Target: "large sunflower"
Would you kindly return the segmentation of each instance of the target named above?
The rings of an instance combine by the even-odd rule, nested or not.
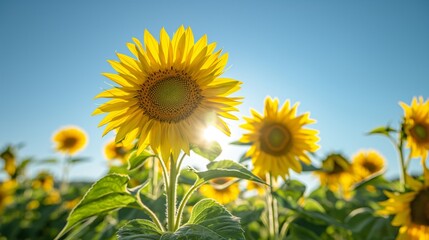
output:
[[[379,204],[384,208],[379,211],[379,213],[384,215],[395,214],[394,218],[391,225],[400,227],[399,233],[397,237],[398,240],[414,240],[429,239],[429,171],[424,165],[424,181],[421,182],[407,175],[407,184],[410,188],[410,191],[405,193],[399,193],[385,192],[385,193],[389,199]]]
[[[240,141],[244,143],[251,143],[252,145],[246,154],[252,158],[255,173],[262,175],[269,172],[274,176],[283,176],[289,174],[289,168],[299,173],[302,169],[299,159],[308,165],[311,161],[306,152],[315,152],[320,147],[316,144],[319,139],[317,135],[318,131],[304,128],[304,125],[316,122],[309,117],[309,113],[296,116],[298,103],[291,107],[289,101],[286,101],[279,111],[278,108],[278,99],[272,99],[268,96],[265,100],[265,107],[264,116],[263,116],[251,108],[252,118],[245,117],[246,123],[240,126],[250,132],[243,135]]]
[[[383,156],[379,153],[377,151],[373,150],[364,151],[362,150],[353,156],[352,161],[352,166],[354,174],[354,175],[358,181],[368,177],[383,170],[385,165],[385,161]]]
[[[55,132],[52,138],[53,142],[55,143],[55,147],[57,151],[65,153],[71,155],[73,155],[85,148],[88,139],[86,134],[83,130],[78,127],[74,126],[68,126],[62,128]]]
[[[239,186],[237,182],[233,183],[233,178],[218,178],[216,179],[210,180],[208,184],[201,186],[199,190],[201,194],[209,198],[212,198],[222,204],[226,204],[231,202],[235,200],[239,197],[240,189],[239,191]]]
[[[327,186],[331,191],[339,193],[345,197],[349,197],[351,192],[350,193],[351,187],[354,181],[354,177],[352,173],[352,169],[351,165],[343,155],[336,153],[332,153],[327,156],[322,162],[321,170],[313,172],[319,177],[322,186]]]
[[[239,89],[241,82],[228,78],[220,78],[226,65],[228,54],[221,54],[221,50],[214,52],[216,44],[212,43],[208,44],[206,34],[195,43],[192,29],[181,26],[176,32],[171,39],[164,29],[161,29],[159,42],[145,29],[143,45],[138,39],[133,38],[134,43],[126,44],[135,58],[122,54],[117,54],[119,61],[109,61],[111,65],[118,73],[113,74],[107,73],[103,74],[118,85],[99,94],[95,98],[111,98],[111,100],[97,108],[93,114],[108,113],[98,126],[107,124],[104,133],[117,129],[116,142],[123,142],[124,146],[131,145],[137,138],[138,152],[143,151],[148,145],[166,161],[171,153],[176,160],[181,150],[189,155],[190,143],[198,143],[202,131],[209,125],[214,125],[224,133],[230,135],[229,128],[222,118],[238,119],[229,112],[238,110],[235,106],[240,104],[240,98],[227,97]]]
[[[407,147],[411,149],[411,157],[420,157],[424,160],[426,159],[429,149],[429,99],[424,102],[422,97],[417,98],[413,98],[411,107],[401,101],[400,104],[404,111],[404,129],[407,136]]]

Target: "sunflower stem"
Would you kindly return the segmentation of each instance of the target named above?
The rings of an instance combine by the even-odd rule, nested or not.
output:
[[[189,199],[196,190],[206,182],[204,182],[198,183],[198,179],[186,193],[180,203],[179,206],[177,214],[175,229],[176,230],[180,227],[183,213],[183,211]]]
[[[144,212],[146,212],[149,216],[155,223],[162,232],[166,231],[165,230],[163,226],[159,220],[154,212],[152,211],[144,204],[143,203],[141,199],[140,192],[143,188],[141,188],[137,193],[137,202]]]
[[[405,133],[404,128],[404,124],[402,124],[401,129],[401,130],[399,133],[399,140],[397,146],[399,157],[401,170],[400,181],[402,189],[403,190],[405,190],[406,183],[407,165],[405,164],[404,157],[404,152],[403,145],[405,136],[404,135]]]
[[[156,197],[157,199],[158,195],[158,166],[157,161],[155,157],[152,157],[152,191],[152,195]]]
[[[68,178],[70,165],[71,159],[71,155],[67,154],[65,157],[65,159],[63,165],[62,174],[62,178],[60,188],[60,192],[65,194],[68,188]]]
[[[175,182],[176,168],[175,163],[173,163],[173,158],[170,158],[170,171],[169,186],[169,190],[167,195],[168,199],[167,206],[168,210],[167,214],[168,224],[168,231],[174,232],[175,221],[176,201],[176,186]]]
[[[278,239],[278,215],[277,202],[275,198],[274,199],[273,182],[273,177],[271,173],[267,173],[268,184],[270,189],[269,193],[267,193],[266,197],[268,209],[268,223],[269,227],[270,239],[274,240]]]

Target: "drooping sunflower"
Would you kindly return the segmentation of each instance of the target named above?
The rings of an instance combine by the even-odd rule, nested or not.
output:
[[[54,133],[52,139],[55,145],[55,149],[60,152],[70,155],[73,155],[84,149],[87,143],[88,139],[87,135],[84,130],[76,126],[68,126],[60,129]]]
[[[218,178],[216,179],[210,180],[208,184],[201,186],[199,190],[201,194],[209,198],[212,198],[222,204],[226,204],[231,202],[235,200],[239,197],[240,189],[239,191],[239,186],[237,182],[233,183],[232,184],[233,179],[231,178]]]
[[[316,144],[319,139],[317,135],[319,131],[305,128],[304,125],[315,123],[315,120],[309,118],[309,113],[296,116],[298,103],[291,107],[288,99],[278,111],[278,99],[272,99],[268,96],[265,100],[265,105],[264,116],[252,109],[251,110],[253,118],[245,117],[246,123],[240,126],[244,129],[250,131],[241,137],[240,142],[252,144],[246,155],[251,157],[255,172],[262,175],[269,172],[275,177],[289,175],[289,168],[300,174],[302,168],[299,159],[308,165],[311,161],[307,154],[315,151],[320,147]]]
[[[407,136],[407,147],[411,149],[411,157],[420,157],[424,160],[426,160],[429,149],[429,99],[427,99],[425,103],[422,96],[418,98],[414,97],[410,106],[402,102],[400,104],[404,111],[404,129]]]
[[[102,92],[95,98],[111,98],[111,100],[97,108],[93,114],[108,113],[98,126],[107,125],[104,133],[117,129],[116,142],[122,142],[125,146],[130,145],[137,139],[138,153],[150,146],[156,154],[160,153],[163,159],[167,160],[171,153],[175,160],[182,150],[189,155],[190,143],[198,143],[202,131],[209,125],[214,125],[229,137],[230,129],[222,118],[238,119],[229,112],[238,110],[235,106],[240,104],[240,98],[227,97],[232,93],[236,92],[240,87],[241,82],[228,78],[220,78],[226,65],[228,56],[220,50],[215,52],[216,43],[208,43],[206,34],[195,42],[191,28],[185,29],[182,25],[171,38],[163,28],[160,32],[159,42],[145,29],[143,45],[138,39],[133,38],[134,43],[126,44],[134,57],[121,54],[117,54],[119,61],[109,61],[110,65],[118,72],[114,74],[108,73],[102,74],[117,84],[114,88]]]
[[[336,153],[332,153],[327,156],[322,162],[321,170],[313,172],[319,177],[322,186],[327,186],[331,191],[339,193],[347,197],[350,196],[350,189],[354,181],[354,177],[352,173],[352,169],[351,165],[345,157],[340,154]]]
[[[353,156],[352,161],[352,166],[355,178],[358,181],[368,177],[383,170],[385,165],[385,160],[384,158],[381,154],[374,150],[370,150],[366,151],[362,150]]]
[[[126,164],[131,148],[130,150],[129,146],[125,146],[121,143],[117,143],[113,140],[112,140],[105,145],[104,152],[105,158],[110,161],[115,160],[119,160],[122,164]]]
[[[406,177],[407,184],[410,188],[409,192],[404,193],[384,192],[389,199],[379,204],[384,208],[378,211],[379,214],[386,215],[394,214],[395,216],[390,224],[400,227],[399,233],[396,240],[416,240],[429,239],[429,171],[425,165],[424,167],[424,181],[422,182],[408,175]]]

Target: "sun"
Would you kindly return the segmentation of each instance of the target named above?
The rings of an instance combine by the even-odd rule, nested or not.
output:
[[[224,135],[215,127],[213,126],[208,126],[203,132],[203,138],[207,141],[212,141],[223,142]]]

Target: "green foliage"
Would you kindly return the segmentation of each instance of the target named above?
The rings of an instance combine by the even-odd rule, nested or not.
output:
[[[128,170],[133,170],[138,168],[142,166],[148,158],[153,157],[155,157],[155,155],[150,153],[146,151],[144,151],[138,155],[137,152],[138,151],[133,151],[130,155],[128,159]]]
[[[390,133],[396,132],[397,131],[389,126],[381,126],[376,128],[375,128],[366,134],[370,135],[381,134],[381,135],[390,136]]]
[[[208,181],[212,179],[226,177],[232,177],[249,180],[264,184],[265,182],[255,175],[244,166],[236,162],[229,160],[218,161],[212,162],[207,165],[208,170],[204,171],[198,171],[194,170],[200,179],[197,181],[202,182]]]
[[[140,239],[157,240],[161,238],[162,232],[153,222],[143,219],[136,219],[138,220],[133,220],[129,222],[123,227],[118,231],[118,239],[123,240],[136,240]]]
[[[175,233],[167,232],[163,233],[155,224],[147,220],[132,220],[118,231],[118,236],[120,240],[151,239],[156,240],[160,239],[162,240],[191,239],[195,240],[200,239],[216,240],[235,239],[237,240],[244,239],[243,233],[238,218],[235,217],[221,205],[213,200],[209,199],[204,199],[197,203],[193,208],[188,222],[181,226]]]
[[[78,223],[90,217],[98,215],[116,209],[136,205],[136,198],[129,193],[126,187],[129,180],[127,175],[112,174],[106,176],[98,181],[90,188],[81,201],[72,211],[67,219],[67,223],[61,232],[57,237],[57,239],[59,238],[72,228]]]
[[[199,155],[204,158],[209,159],[207,160],[212,161],[214,160],[221,154],[222,150],[222,149],[219,143],[215,141],[209,141],[211,142],[206,142],[198,145],[194,144],[191,145],[191,150],[195,153]]]

